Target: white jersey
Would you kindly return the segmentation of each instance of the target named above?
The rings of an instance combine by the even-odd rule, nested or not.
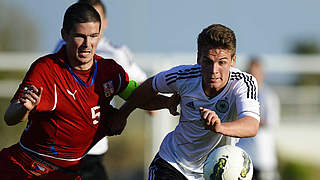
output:
[[[164,159],[182,173],[189,179],[203,179],[203,165],[208,155],[217,145],[220,141],[223,135],[209,130],[205,130],[199,111],[199,107],[207,108],[215,111],[222,122],[228,122],[246,116],[251,116],[260,121],[259,110],[259,103],[257,99],[258,92],[256,79],[251,75],[241,71],[235,68],[231,68],[228,82],[225,88],[215,97],[211,99],[205,95],[202,86],[202,82],[201,65],[184,65],[175,67],[167,71],[161,72],[154,77],[153,84],[153,89],[162,93],[172,93],[177,92],[181,97],[180,105],[181,109],[179,122],[176,128],[166,136],[161,145],[159,152],[160,157]]]
[[[130,80],[134,80],[140,83],[146,80],[147,76],[145,72],[133,61],[133,56],[129,49],[125,46],[116,46],[110,43],[110,42],[106,37],[102,37],[99,41],[98,46],[97,44],[96,54],[106,59],[111,59],[115,60],[118,64],[122,66],[127,73],[129,77]],[[107,137],[103,137],[97,144],[92,147],[88,153],[88,154],[93,155],[100,155],[106,152],[108,148],[108,141]],[[65,43],[65,41],[61,40],[58,44],[54,52],[57,52]]]

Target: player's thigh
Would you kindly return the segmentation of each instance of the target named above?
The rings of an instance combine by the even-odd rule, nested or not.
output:
[[[107,173],[104,167],[103,162],[103,155],[87,155],[83,160],[81,170],[81,179],[86,180],[107,180],[108,178]]]
[[[28,174],[28,173],[21,168],[22,167],[13,157],[10,152],[10,148],[6,148],[1,151],[0,152],[0,178],[1,180],[14,179],[26,179],[32,176]]]
[[[180,172],[164,160],[160,157],[157,154],[155,158],[149,168],[149,175],[148,179],[151,180],[187,180],[185,176]]]

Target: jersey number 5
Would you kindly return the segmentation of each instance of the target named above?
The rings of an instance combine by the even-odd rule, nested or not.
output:
[[[92,122],[94,125],[98,124],[100,119],[100,106],[95,106],[91,108],[91,113],[93,122],[92,120]]]

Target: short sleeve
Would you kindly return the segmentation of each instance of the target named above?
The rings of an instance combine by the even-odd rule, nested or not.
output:
[[[236,105],[238,114],[238,118],[241,118],[246,116],[250,116],[260,121],[260,107],[258,99],[258,87],[256,79],[251,75],[249,74],[243,74],[243,78],[242,79],[238,81],[237,88],[235,92],[236,100]]]
[[[15,94],[11,100],[11,102],[20,98],[21,98],[22,95],[25,88],[30,86],[33,85],[37,88],[43,87],[43,91],[41,97],[40,103],[37,105],[36,110],[39,111],[45,111],[49,110],[53,107],[54,101],[54,96],[53,98],[54,91],[54,87],[52,82],[54,78],[52,78],[52,74],[50,72],[50,67],[45,61],[45,59],[39,59],[33,63],[26,74],[23,80]]]
[[[178,74],[178,68],[172,68],[172,69],[165,71],[163,71],[154,76],[154,78],[152,84],[154,90],[161,93],[171,93],[178,92],[177,82]]]
[[[117,63],[116,69],[116,73],[115,78],[118,83],[117,84],[116,94],[118,94],[124,90],[128,85],[129,81],[129,77],[125,70],[119,65]]]

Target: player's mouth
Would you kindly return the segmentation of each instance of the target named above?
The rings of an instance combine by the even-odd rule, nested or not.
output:
[[[79,55],[82,56],[89,56],[91,53],[91,51],[89,50],[79,50]]]
[[[214,83],[219,81],[223,79],[219,78],[210,78],[210,82]]]

